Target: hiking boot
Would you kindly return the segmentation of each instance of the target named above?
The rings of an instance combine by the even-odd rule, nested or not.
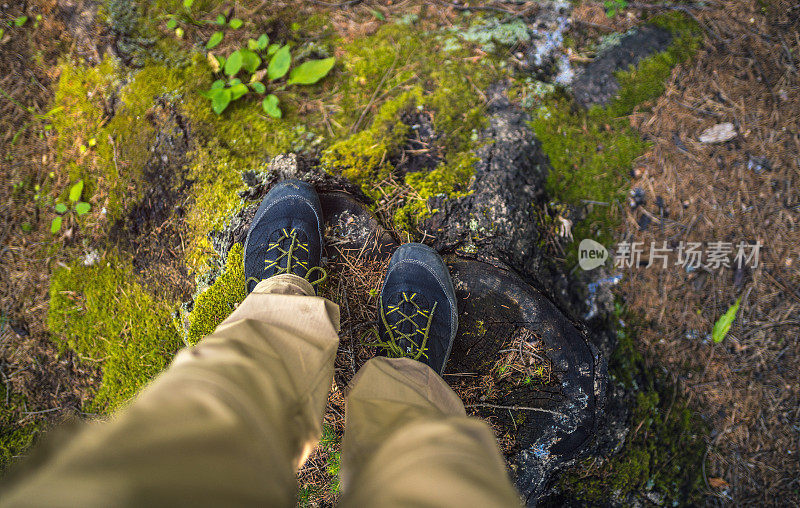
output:
[[[441,375],[450,353],[457,328],[457,309],[454,289],[448,269],[437,252],[428,246],[416,243],[400,245],[392,256],[383,285],[379,302],[379,347],[384,355],[390,357],[407,357],[423,362]]]
[[[247,283],[247,292],[250,293],[260,281],[279,274],[293,274],[304,278],[313,284],[317,284],[325,278],[324,270],[320,267],[322,247],[322,212],[318,195],[310,184],[297,180],[286,180],[274,186],[265,197],[258,209],[248,232],[244,250],[244,272]]]

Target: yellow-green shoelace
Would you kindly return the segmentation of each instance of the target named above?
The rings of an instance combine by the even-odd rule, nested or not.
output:
[[[303,251],[310,256],[309,245],[299,241],[296,229],[287,230],[285,227],[281,232],[281,236],[274,242],[269,242],[267,250],[267,254],[276,249],[279,255],[273,260],[265,259],[265,269],[267,270],[278,267],[274,275],[287,273],[292,274],[298,267],[303,268],[306,272],[303,277],[313,285],[317,285],[323,282],[327,279],[327,273],[323,268],[316,266],[309,268],[307,261],[303,261],[297,257],[297,253]],[[288,249],[281,248],[281,244],[285,240],[290,240]],[[312,274],[319,272],[323,275],[316,280],[312,280]],[[246,282],[253,281],[257,283],[261,281],[251,276]],[[285,266],[281,266],[282,260],[285,260]]]
[[[395,305],[388,305],[384,313],[382,297],[380,303],[380,312],[381,318],[388,335],[388,340],[378,342],[376,345],[385,349],[389,357],[395,358],[406,357],[418,360],[423,357],[427,358],[427,342],[433,317],[437,304],[436,302],[430,311],[423,310],[415,300],[417,293],[411,293],[401,292],[403,300]],[[396,313],[401,317],[392,327],[388,322],[387,315]],[[411,333],[406,333],[399,330],[404,322],[412,323],[413,329]],[[402,303],[410,303],[413,311],[408,315],[401,310]],[[420,327],[413,319],[418,316],[422,316],[425,320],[425,327]],[[403,340],[412,345],[409,351],[403,349],[400,344]],[[422,334],[422,340],[419,344],[411,338],[417,334]]]

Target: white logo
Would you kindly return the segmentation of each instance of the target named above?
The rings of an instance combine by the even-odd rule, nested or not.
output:
[[[578,253],[579,265],[583,270],[591,270],[603,265],[610,255],[607,250],[602,244],[590,239],[583,239],[579,245]]]

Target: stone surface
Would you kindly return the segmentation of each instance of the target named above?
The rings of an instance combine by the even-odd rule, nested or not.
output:
[[[475,166],[475,177],[468,189],[470,194],[462,198],[448,200],[433,198],[430,204],[432,209],[439,209],[421,226],[424,232],[434,238],[433,245],[438,251],[457,252],[461,255],[492,263],[499,262],[529,274],[535,273],[541,260],[536,248],[540,237],[537,227],[536,206],[542,204],[545,198],[544,185],[549,165],[547,158],[527,125],[528,116],[506,100],[501,86],[489,91],[490,101],[487,109],[490,125],[481,135],[488,143],[477,152],[479,159]]]

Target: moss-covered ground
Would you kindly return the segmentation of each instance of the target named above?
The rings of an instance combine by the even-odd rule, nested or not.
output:
[[[556,90],[521,82],[510,92],[516,96],[527,98],[523,101],[532,116],[531,126],[549,159],[553,169],[548,176],[547,189],[554,210],[570,220],[576,219],[572,233],[576,239],[592,238],[606,245],[611,244],[620,219],[619,206],[625,204],[625,193],[635,159],[644,154],[649,145],[632,126],[628,117],[635,110],[651,107],[653,103],[664,91],[664,83],[674,66],[690,57],[699,45],[699,27],[691,20],[681,14],[656,16],[650,23],[673,32],[673,41],[667,50],[648,57],[629,69],[617,71],[616,77],[620,84],[618,96],[605,106],[593,106],[588,111],[574,106],[571,97]],[[568,263],[574,265],[577,242],[569,250]]]
[[[697,415],[690,410],[665,375],[655,373],[636,347],[637,329],[646,325],[626,311],[623,305],[618,304],[616,315],[618,345],[609,363],[611,380],[635,396],[631,402],[630,429],[621,450],[603,462],[590,457],[560,476],[558,483],[559,495],[550,500],[550,505],[560,505],[565,498],[589,505],[613,504],[622,506],[644,500],[666,506],[690,506],[702,503],[703,476],[702,465],[705,457],[707,428]]]
[[[110,256],[100,259],[94,266],[84,266],[81,262],[56,270],[51,281],[48,326],[63,348],[71,348],[87,361],[101,363],[103,373],[102,382],[88,410],[100,413],[113,411],[130,398],[169,363],[172,356],[182,345],[178,332],[171,324],[171,307],[168,302],[159,301],[138,283],[128,261]]]
[[[647,149],[626,116],[659,96],[672,66],[692,55],[697,30],[681,14],[655,20],[677,34],[672,47],[617,75],[622,87],[618,98],[607,107],[580,111],[562,90],[525,80],[508,65],[511,49],[529,35],[517,18],[496,24],[488,13],[460,14],[449,27],[436,26],[416,15],[387,20],[369,34],[355,37],[335,29],[332,15],[306,16],[288,9],[254,14],[238,29],[226,28],[223,43],[211,52],[224,56],[264,32],[273,40],[292,44],[295,58],[336,56],[334,71],[317,84],[280,91],[283,118],[272,120],[248,94],[218,116],[199,92],[208,89],[219,76],[212,68],[205,45],[214,28],[195,21],[232,16],[225,1],[197,0],[188,14],[177,0],[149,2],[145,7],[116,0],[107,0],[101,19],[115,32],[126,60],[107,55],[95,66],[67,54],[62,58],[50,116],[55,137],[54,175],[40,192],[65,202],[72,183],[84,181],[83,199],[92,205],[91,213],[67,219],[78,242],[54,241],[48,249],[74,261],[52,267],[47,327],[57,345],[76,351],[84,361],[99,365],[104,376],[85,412],[107,414],[123,404],[169,363],[176,350],[212,331],[244,296],[241,244],[226,253],[216,253],[208,237],[242,207],[243,171],[265,170],[270,157],[292,150],[317,157],[323,170],[345,176],[361,187],[389,228],[415,239],[417,223],[429,214],[428,199],[438,195],[454,198],[467,192],[481,129],[486,125],[484,92],[492,83],[509,82],[508,96],[529,112],[532,126],[553,166],[546,186],[554,209],[571,209],[575,215],[574,237],[608,240],[617,224],[614,215],[634,160]],[[614,373],[618,382],[639,391],[631,423],[636,426],[621,453],[603,465],[563,476],[559,486],[568,497],[602,504],[631,492],[658,491],[668,500],[692,502],[698,478],[684,470],[698,464],[698,446],[686,450],[687,442],[700,443],[692,414],[657,381],[648,378],[632,343],[634,336],[621,332]],[[226,255],[224,267],[210,288],[199,288],[191,312],[180,314],[181,303],[159,295],[144,283],[130,253],[107,240],[106,231],[127,218],[152,183],[145,169],[164,125],[154,108],[156,102],[181,122],[188,147],[186,153],[159,152],[158,157],[185,159],[185,167],[173,167],[188,184],[180,189],[181,215],[170,216],[182,224],[180,260],[194,277],[206,274]],[[0,462],[22,452],[40,428],[32,422],[0,430]],[[398,164],[406,154],[421,152],[427,155],[424,171],[408,171]],[[431,125],[430,147],[409,144],[417,124]],[[179,12],[181,36],[165,28],[165,21]],[[338,454],[331,451],[327,470],[331,479],[338,470]],[[301,502],[315,499],[314,486],[301,489]],[[105,253],[84,264],[84,253],[96,249]],[[49,220],[56,212],[43,206],[40,214]],[[335,447],[335,437],[328,434],[322,446]],[[245,2],[250,9],[260,2]]]

